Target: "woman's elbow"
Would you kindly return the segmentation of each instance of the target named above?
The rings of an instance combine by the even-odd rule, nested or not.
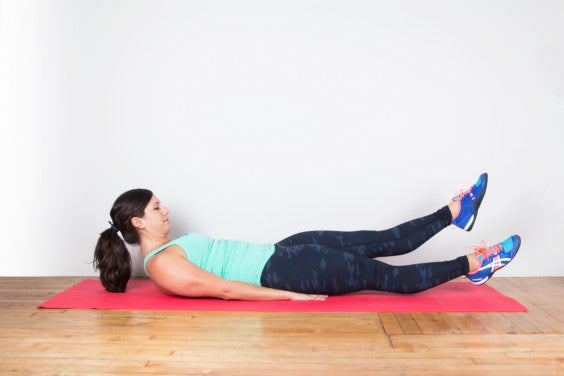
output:
[[[223,300],[237,300],[241,297],[237,295],[235,290],[229,286],[221,286],[218,290],[217,296],[216,297]]]

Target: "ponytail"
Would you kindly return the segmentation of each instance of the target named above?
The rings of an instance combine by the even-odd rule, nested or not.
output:
[[[101,233],[96,245],[94,255],[94,268],[100,271],[100,280],[105,289],[110,292],[125,292],[126,286],[131,275],[131,256],[123,241],[114,229],[110,228]]]
[[[131,224],[131,219],[135,217],[143,217],[145,209],[154,194],[150,190],[146,189],[136,188],[128,191],[120,195],[114,203],[110,212],[111,221],[109,222],[111,227],[101,233],[95,248],[93,265],[95,269],[100,270],[100,280],[107,291],[112,292],[125,292],[126,286],[131,274],[132,265],[131,256],[124,243],[137,244],[141,241],[136,228]],[[123,239],[118,235],[118,231],[123,237]]]

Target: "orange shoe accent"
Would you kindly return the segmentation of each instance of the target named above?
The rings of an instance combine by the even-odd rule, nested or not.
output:
[[[495,244],[491,246],[486,246],[486,243],[482,240],[480,246],[470,246],[470,248],[473,248],[475,254],[480,262],[482,263],[483,260],[495,255],[499,254],[503,249],[499,243]]]

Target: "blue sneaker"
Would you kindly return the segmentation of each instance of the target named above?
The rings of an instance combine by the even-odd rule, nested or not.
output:
[[[467,231],[471,230],[476,219],[479,208],[486,191],[488,179],[488,173],[483,173],[479,178],[475,184],[468,189],[460,192],[454,197],[453,196],[452,201],[460,201],[460,206],[459,211],[453,215],[452,224]]]
[[[514,235],[503,241],[486,248],[484,244],[480,247],[475,247],[475,251],[479,259],[481,258],[481,266],[478,271],[465,275],[474,285],[482,285],[497,271],[509,263],[516,255],[521,243],[521,239],[518,235]]]

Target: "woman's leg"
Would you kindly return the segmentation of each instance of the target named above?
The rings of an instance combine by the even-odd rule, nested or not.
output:
[[[438,262],[399,266],[392,266],[376,260],[359,256],[349,252],[331,249],[321,245],[301,245],[285,247],[277,244],[275,252],[265,266],[261,278],[261,284],[266,287],[275,288],[304,293],[338,295],[363,290],[375,290],[406,294],[420,292],[466,274],[469,272],[469,264],[467,255],[450,261]]]
[[[292,235],[276,244],[283,247],[302,245],[320,245],[337,250],[345,251],[357,256],[369,258],[398,255],[408,253],[416,249],[443,229],[452,223],[452,217],[450,208],[446,206],[432,214],[406,222],[390,229],[381,231],[354,231],[350,232],[328,231],[310,231]]]
[[[467,231],[472,229],[481,203],[487,189],[488,175],[484,172],[473,185],[454,197],[449,204],[431,215],[413,220],[384,231],[364,231],[348,232],[320,231],[306,232],[294,235],[281,241],[277,244],[281,246],[290,246],[310,244],[321,245],[338,250],[346,251],[361,257],[371,258],[404,254],[413,251],[448,225],[453,224]]]

